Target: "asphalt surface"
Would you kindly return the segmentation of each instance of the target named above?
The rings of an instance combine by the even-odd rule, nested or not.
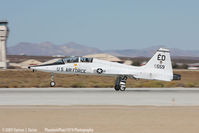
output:
[[[0,105],[145,105],[168,106],[176,106],[174,105],[181,106],[192,106],[199,105],[199,88],[129,88],[124,92],[117,92],[112,88],[0,88]]]

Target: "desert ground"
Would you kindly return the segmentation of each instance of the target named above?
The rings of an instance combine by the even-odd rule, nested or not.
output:
[[[191,106],[187,107],[179,106],[162,107],[158,106],[0,106],[0,118],[1,122],[0,127],[0,132],[2,132],[8,128],[23,129],[27,128],[36,129],[36,133],[41,133],[46,132],[44,128],[55,129],[61,128],[64,129],[68,128],[87,129],[92,129],[94,133],[197,133],[199,130],[199,107]]]
[[[35,73],[29,70],[18,69],[20,70],[10,69],[12,70],[1,70],[0,73],[0,88],[18,88],[39,87],[47,87],[51,86],[49,85],[51,78],[50,73],[40,72],[36,71]],[[80,88],[113,88],[114,86],[115,81],[115,77],[103,76],[94,76],[78,75],[56,74],[55,73],[55,77],[56,87],[71,88],[71,87]],[[127,88],[151,87],[163,87],[167,88],[174,87],[184,87],[188,88],[193,87],[199,88],[199,71],[197,71],[177,70],[179,71],[174,71],[174,73],[181,74],[182,78],[182,80],[178,81],[166,82],[162,81],[140,80],[128,79],[127,82]]]

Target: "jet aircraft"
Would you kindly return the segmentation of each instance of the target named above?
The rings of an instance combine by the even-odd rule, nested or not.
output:
[[[53,63],[49,64],[40,65],[34,66],[29,66],[28,68],[34,70],[32,71],[37,71],[50,72],[51,74],[51,79],[50,86],[53,87],[55,86],[54,75],[54,73],[73,74],[97,75],[111,76],[115,76],[116,77],[115,86],[115,90],[118,91],[125,91],[127,78],[141,79],[166,81],[179,80],[181,79],[181,75],[177,74],[173,74],[173,71],[171,62],[170,53],[169,49],[161,48],[160,48],[149,61],[145,65],[141,66],[132,66],[124,64],[106,61],[104,60],[100,60],[95,58],[77,57],[79,56],[73,57],[69,57],[61,59]]]

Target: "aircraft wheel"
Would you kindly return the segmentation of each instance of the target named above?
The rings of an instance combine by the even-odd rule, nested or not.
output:
[[[51,81],[50,84],[51,87],[54,87],[56,85],[54,81]]]
[[[115,90],[118,91],[120,90],[120,86],[116,85],[115,86]]]

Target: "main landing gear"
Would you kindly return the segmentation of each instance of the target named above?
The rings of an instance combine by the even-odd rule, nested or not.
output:
[[[119,91],[125,91],[126,87],[126,84],[127,76],[119,76],[116,78],[115,85],[115,90],[117,91],[121,90]]]
[[[57,84],[54,82],[54,73],[51,73],[51,79],[50,86],[53,87]]]

